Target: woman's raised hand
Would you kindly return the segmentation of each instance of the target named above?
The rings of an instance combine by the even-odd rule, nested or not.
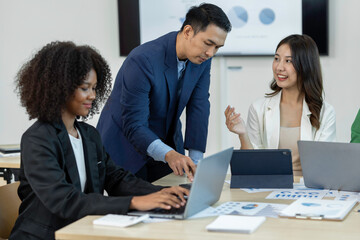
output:
[[[229,130],[230,131],[241,136],[242,135],[246,133],[246,128],[244,120],[241,118],[240,113],[236,113],[234,107],[232,107],[229,105],[226,109],[224,113],[226,118],[226,122],[225,123],[227,127]]]

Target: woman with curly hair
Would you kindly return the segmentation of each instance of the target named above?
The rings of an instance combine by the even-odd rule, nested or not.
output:
[[[10,239],[54,239],[54,232],[58,229],[90,214],[126,214],[130,209],[145,210],[156,208],[178,208],[185,203],[184,195],[188,195],[189,191],[180,187],[165,188],[160,186],[156,186],[137,178],[130,173],[115,165],[103,148],[100,137],[95,128],[77,119],[85,119],[98,111],[100,106],[108,96],[111,90],[111,74],[107,63],[96,50],[88,46],[77,46],[71,42],[54,42],[45,46],[28,62],[22,67],[17,76],[16,84],[22,105],[26,108],[29,118],[38,120],[23,134],[21,141],[21,167],[19,175],[20,185],[17,193],[22,201],[19,211],[19,216],[12,231]],[[103,196],[105,189],[109,196]]]
[[[246,128],[243,120],[233,107],[228,106],[225,111],[226,121],[226,125],[230,131],[238,134],[242,149],[265,148],[278,149],[291,149],[292,153],[293,169],[294,175],[302,175],[302,170],[297,145],[297,140],[330,141],[335,141],[336,135],[335,113],[334,108],[323,100],[323,86],[320,62],[318,48],[312,38],[306,35],[290,35],[284,39],[278,44],[272,66],[273,72],[273,80],[270,86],[273,92],[256,101],[249,107],[247,124]]]

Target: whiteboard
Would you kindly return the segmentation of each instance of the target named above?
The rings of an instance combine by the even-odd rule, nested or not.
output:
[[[296,0],[287,1],[281,0],[210,0],[206,3],[212,3],[220,7],[227,15],[232,25],[232,30],[228,35],[224,46],[218,51],[217,55],[273,55],[276,47],[280,40],[291,34],[302,34],[302,0]],[[139,0],[140,40],[141,44],[157,38],[162,35],[172,31],[179,30],[184,22],[186,14],[190,7],[199,5],[204,1],[200,0]]]

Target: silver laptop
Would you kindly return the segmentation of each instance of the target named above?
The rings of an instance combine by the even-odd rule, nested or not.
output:
[[[310,141],[298,141],[298,146],[303,173],[305,186],[311,188],[320,188],[336,190],[353,191],[360,191],[360,144],[358,143],[319,142]]]
[[[129,212],[128,215],[141,215],[148,214],[152,217],[162,218],[185,219],[195,214],[212,205],[218,201],[220,197],[233,151],[233,147],[225,150],[210,156],[201,160],[197,167],[196,173],[192,184],[190,193],[187,199],[187,204],[183,207],[178,209],[174,208],[170,210],[160,209],[160,208],[149,211],[137,211]]]

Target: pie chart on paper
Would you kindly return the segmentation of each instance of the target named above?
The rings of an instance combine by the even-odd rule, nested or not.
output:
[[[238,6],[234,6],[233,9],[232,7],[228,13],[228,16],[234,28],[240,28],[246,25],[248,21],[248,13],[245,8]]]
[[[260,205],[256,204],[248,204],[244,206],[243,205],[242,209],[250,210],[258,207]]]

